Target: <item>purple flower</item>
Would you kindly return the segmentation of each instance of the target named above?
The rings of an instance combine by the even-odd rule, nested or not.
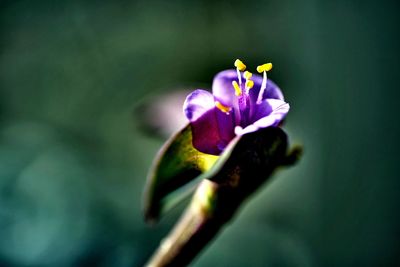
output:
[[[267,72],[272,68],[272,64],[268,63],[257,67],[258,73],[263,73],[263,77],[258,75],[254,75],[247,71],[243,72],[246,67],[239,59],[235,61],[236,70],[226,70],[219,73],[215,76],[212,87],[212,94],[207,91],[199,89],[188,95],[184,104],[184,113],[191,123],[193,138],[193,145],[197,150],[208,154],[219,155],[236,135],[242,135],[256,131],[261,128],[265,128],[271,126],[278,126],[289,111],[289,104],[285,102],[281,91],[276,84],[267,78]]]

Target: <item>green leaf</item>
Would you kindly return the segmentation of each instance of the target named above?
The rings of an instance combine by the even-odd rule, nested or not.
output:
[[[194,179],[211,168],[219,157],[200,152],[193,147],[192,142],[192,134],[190,125],[187,126],[169,139],[159,152],[154,161],[147,178],[147,184],[145,190],[144,206],[145,218],[149,221],[157,221],[160,215],[167,210],[172,207],[178,202],[191,193],[198,181]]]

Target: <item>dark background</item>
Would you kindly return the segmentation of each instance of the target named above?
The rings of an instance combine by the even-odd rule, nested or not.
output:
[[[196,86],[209,87],[216,72],[232,67],[234,59],[240,58],[251,68],[270,60],[275,66],[269,76],[281,86],[291,107],[285,127],[293,143],[304,144],[305,155],[297,166],[281,172],[244,207],[237,218],[194,262],[194,266],[393,266],[399,263],[400,189],[397,103],[399,96],[399,4],[395,1],[358,1],[276,0],[266,1],[0,1],[0,266],[142,266],[178,217],[179,209],[152,228],[144,224],[141,212],[141,197],[147,171],[156,152],[165,139],[148,135],[139,128],[146,119],[137,107],[156,96],[174,90]]]

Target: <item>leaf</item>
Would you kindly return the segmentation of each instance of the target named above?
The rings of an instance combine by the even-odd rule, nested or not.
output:
[[[211,168],[219,156],[210,155],[200,152],[193,147],[192,142],[192,134],[190,125],[188,125],[179,132],[170,138],[161,149],[155,159],[147,177],[147,184],[145,189],[144,206],[145,217],[147,221],[157,221],[160,215],[173,206],[191,192],[194,188],[198,181],[194,179]]]

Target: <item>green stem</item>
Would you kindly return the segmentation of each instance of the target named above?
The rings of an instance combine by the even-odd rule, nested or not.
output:
[[[176,267],[188,265],[215,236],[224,225],[229,221],[246,198],[254,193],[264,183],[268,180],[277,167],[291,165],[298,159],[301,153],[301,148],[294,149],[291,153],[287,154],[287,136],[280,128],[270,127],[251,135],[244,135],[234,148],[228,159],[218,166],[218,160],[213,171],[204,174],[210,176],[202,180],[193,197],[190,205],[169,235],[164,239],[155,253],[146,266],[151,267],[161,267],[172,266]]]
[[[196,192],[189,207],[186,210],[174,228],[166,238],[161,243],[159,247],[147,264],[148,267],[185,266],[189,264],[216,235],[224,224],[231,218],[238,206],[238,197],[235,202],[232,198],[236,191],[226,186],[222,186],[209,180],[203,180]]]

